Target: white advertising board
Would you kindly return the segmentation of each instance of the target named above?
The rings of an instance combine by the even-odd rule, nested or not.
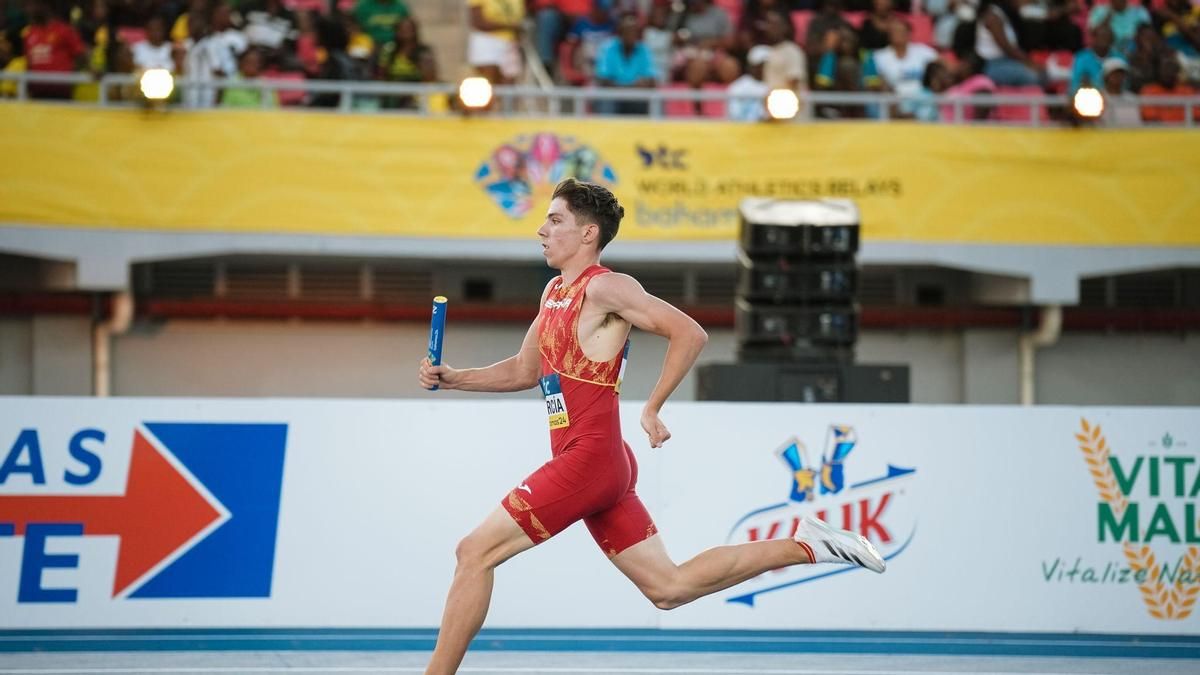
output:
[[[640,493],[677,563],[711,546],[787,536],[798,517],[811,513],[869,536],[889,560],[885,575],[829,565],[799,566],[772,572],[669,613],[652,608],[577,526],[499,568],[489,627],[604,627],[1042,631],[1196,634],[1200,628],[1200,531],[1195,507],[1200,487],[1200,414],[1194,409],[1120,409],[680,403],[663,411],[673,437],[663,449],[651,450],[638,426],[638,403],[623,404],[624,434],[639,456]],[[440,401],[378,401],[0,398],[0,628],[111,627],[436,627],[454,566],[454,545],[550,454],[541,406],[533,401]]]

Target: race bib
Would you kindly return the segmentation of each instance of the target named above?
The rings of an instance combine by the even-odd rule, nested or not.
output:
[[[568,412],[558,373],[552,373],[540,378],[540,385],[545,398],[550,430],[566,428],[570,425]]]

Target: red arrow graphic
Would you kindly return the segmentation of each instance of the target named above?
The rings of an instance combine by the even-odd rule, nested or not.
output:
[[[126,494],[122,496],[0,496],[0,523],[13,523],[16,535],[22,535],[28,523],[83,523],[84,535],[117,535],[120,539],[113,593],[115,597],[219,518],[221,514],[139,431],[135,430]]]

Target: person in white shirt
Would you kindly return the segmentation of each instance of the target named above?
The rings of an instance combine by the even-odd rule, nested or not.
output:
[[[931,46],[910,42],[911,28],[905,21],[897,18],[889,24],[889,46],[874,52],[874,60],[878,73],[889,89],[903,96],[910,97],[899,104],[899,112],[903,115],[913,114],[915,108],[915,99],[922,89],[922,82],[927,66],[938,59],[938,54]]]
[[[218,88],[208,84],[218,77],[225,78],[237,72],[237,56],[234,50],[235,45],[225,32],[210,32],[208,22],[200,15],[189,18],[190,37],[182,44],[185,51],[184,64],[184,74],[186,79],[200,84],[185,87],[182,94],[183,102],[187,107],[206,108],[215,106],[218,96]]]
[[[131,49],[134,65],[137,70],[142,71],[153,69],[165,69],[173,73],[175,69],[175,62],[173,56],[173,45],[167,40],[165,20],[160,16],[153,16],[145,26],[147,39],[134,44]]]
[[[765,101],[770,89],[764,81],[764,66],[771,54],[772,48],[765,45],[759,45],[750,49],[747,55],[747,72],[732,82],[726,91],[731,97],[728,109],[729,120],[748,122],[760,121],[766,118]]]
[[[781,12],[771,11],[766,16],[763,30],[765,39],[770,46],[770,52],[764,65],[762,78],[768,89],[790,89],[798,93],[807,88],[807,64],[804,52],[796,43],[787,37],[789,21]]]
[[[1103,86],[1105,105],[1101,121],[1103,125],[1120,127],[1141,126],[1141,116],[1137,98],[1124,88],[1129,65],[1122,58],[1111,57],[1104,60],[1102,67]]]

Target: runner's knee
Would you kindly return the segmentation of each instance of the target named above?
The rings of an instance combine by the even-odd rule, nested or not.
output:
[[[686,591],[681,585],[673,581],[666,581],[645,586],[640,589],[650,602],[660,610],[671,610],[688,603],[692,599],[687,596]]]

